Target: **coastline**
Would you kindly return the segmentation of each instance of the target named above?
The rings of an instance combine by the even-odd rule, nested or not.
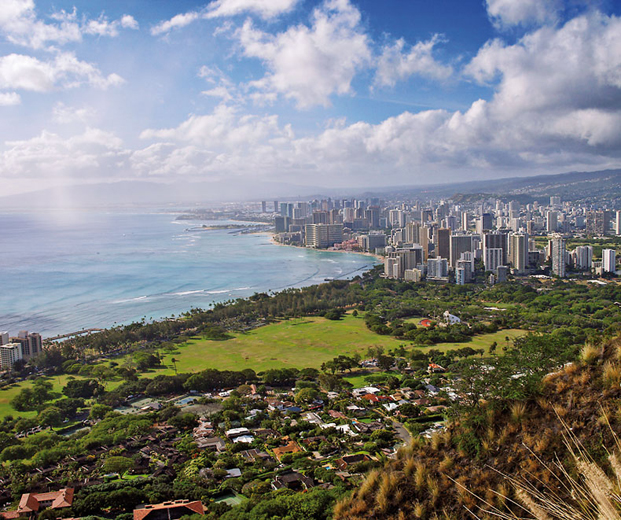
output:
[[[285,244],[278,242],[275,238],[276,234],[271,232],[264,232],[270,235],[270,243],[280,246],[296,248],[305,250],[309,250],[332,253],[341,253],[361,255],[375,258],[378,262],[383,263],[385,259],[380,255],[368,252],[358,251],[354,251],[335,249],[314,249],[308,248],[304,246],[300,246],[289,244]]]

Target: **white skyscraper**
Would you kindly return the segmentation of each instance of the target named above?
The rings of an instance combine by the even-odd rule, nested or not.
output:
[[[616,270],[616,251],[612,249],[604,249],[602,252],[602,268],[603,272],[607,272],[614,273]]]
[[[9,343],[9,335],[8,331],[3,331],[1,332],[0,333],[0,345],[5,345]]]
[[[616,212],[615,226],[615,230],[617,235],[621,235],[621,210]]]
[[[592,246],[577,246],[573,253],[576,268],[586,270],[590,270],[592,266],[593,252]]]
[[[0,367],[4,370],[10,370],[15,362],[23,358],[22,351],[22,345],[18,343],[11,343],[4,345],[0,346]]]

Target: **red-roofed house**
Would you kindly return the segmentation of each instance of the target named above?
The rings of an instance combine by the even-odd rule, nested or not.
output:
[[[42,510],[47,509],[61,509],[71,507],[73,502],[74,488],[66,488],[55,492],[41,493],[30,493],[22,495],[17,510],[4,513],[0,513],[0,518],[6,519],[15,518],[22,516],[32,516]]]
[[[134,520],[177,520],[183,516],[195,514],[204,515],[205,510],[201,501],[177,500],[175,501],[170,501],[158,504],[146,505],[142,508],[133,510]]]

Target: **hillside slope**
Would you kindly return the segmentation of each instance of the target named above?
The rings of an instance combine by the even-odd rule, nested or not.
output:
[[[598,465],[612,475],[607,457],[615,450],[616,433],[621,432],[621,337],[600,347],[584,347],[580,361],[569,365],[559,372],[545,376],[540,395],[527,401],[507,402],[495,409],[484,405],[452,422],[448,428],[428,441],[416,438],[411,446],[400,451],[396,460],[390,462],[381,470],[370,473],[359,489],[351,496],[337,505],[334,512],[334,519],[363,519],[370,518],[403,519],[416,518],[425,519],[494,518],[485,512],[492,505],[525,519],[534,516],[511,502],[519,502],[508,476],[522,478],[550,494],[553,490],[563,502],[571,499],[562,479],[558,479],[546,467],[557,461],[574,476],[576,462],[563,441],[569,432],[576,437],[573,445],[581,445]],[[565,516],[541,516],[541,518],[569,518]],[[594,514],[593,518],[612,518]]]

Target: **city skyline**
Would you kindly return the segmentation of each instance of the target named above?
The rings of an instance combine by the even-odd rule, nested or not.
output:
[[[336,0],[219,0],[211,2],[149,3],[139,0],[122,3],[9,0],[0,16],[0,177],[6,195],[57,186],[135,180],[171,183],[200,181],[241,186],[265,182],[343,187],[418,184],[610,168],[618,166],[621,85],[619,81],[621,31],[618,6],[612,2],[454,2],[438,4]]]

